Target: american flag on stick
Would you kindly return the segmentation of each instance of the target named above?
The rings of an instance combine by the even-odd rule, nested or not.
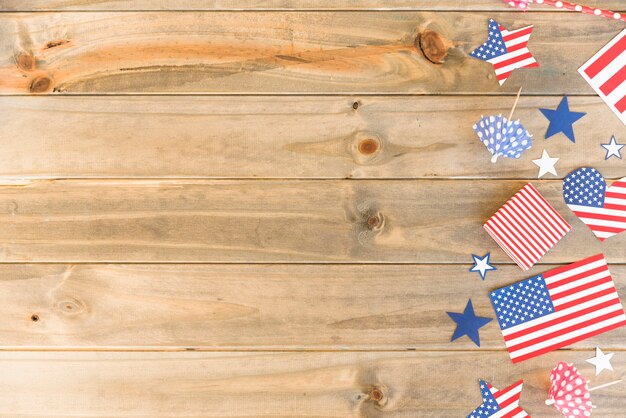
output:
[[[626,124],[626,28],[616,37],[605,46],[578,70],[582,76],[617,115],[624,124]]]
[[[480,380],[480,384],[483,402],[484,403],[467,416],[467,418],[530,418],[530,416],[523,410],[519,404],[523,385],[523,379],[505,389],[499,390],[483,380]]]
[[[605,259],[601,253],[575,263],[557,268],[490,293],[490,297],[503,334],[506,347],[514,364],[563,347],[598,334],[626,325],[626,317]]]
[[[490,18],[489,25],[489,36],[487,41],[482,45],[470,53],[471,56],[490,63],[493,65],[498,80],[500,85],[504,83],[513,71],[518,68],[523,68],[538,67],[539,65],[528,49],[527,45],[534,27],[533,25],[512,31],[508,31],[494,20]]]
[[[533,185],[528,183],[505,204],[485,223],[484,227],[489,234],[522,270],[528,270],[562,238],[571,230],[571,226],[567,223],[539,193]]]

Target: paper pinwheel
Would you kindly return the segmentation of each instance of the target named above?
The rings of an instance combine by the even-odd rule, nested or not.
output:
[[[593,406],[590,399],[590,395],[588,385],[586,379],[580,375],[576,367],[571,364],[561,362],[551,371],[550,378],[551,386],[548,399],[545,403],[548,405],[552,405],[567,418],[575,418],[590,417]]]
[[[621,13],[611,11],[577,4],[565,1],[555,0],[534,0],[535,3],[542,4],[571,11],[573,11],[600,16],[612,19],[626,21],[626,16],[622,16]],[[533,0],[502,0],[506,3],[521,10],[528,10]]]
[[[472,127],[481,141],[492,155],[491,163],[495,163],[498,157],[505,157],[517,159],[521,157],[522,153],[532,147],[532,137],[521,124],[519,120],[515,121],[511,121],[501,115],[484,116]]]
[[[482,380],[480,380],[480,384],[482,395],[483,403],[471,413],[466,418],[479,418],[490,417],[494,418],[505,417],[510,417],[521,418],[530,417],[519,405],[523,383],[523,379],[503,390],[499,390]]]

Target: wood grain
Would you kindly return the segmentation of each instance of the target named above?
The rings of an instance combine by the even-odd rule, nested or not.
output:
[[[538,167],[530,160],[539,158],[543,149],[560,158],[556,166],[560,178],[582,166],[594,166],[608,178],[620,178],[626,173],[617,159],[604,160],[606,150],[600,146],[615,133],[620,141],[623,125],[599,97],[570,97],[571,110],[588,112],[575,126],[577,143],[573,144],[561,134],[544,141],[548,120],[539,113],[538,108],[556,108],[561,97],[522,97],[515,113],[534,136],[534,147],[519,160],[500,159],[496,165],[489,162],[490,155],[477,138],[471,126],[483,115],[507,113],[514,98],[471,96],[460,99],[452,97],[372,97],[368,96],[326,97],[207,97],[149,96],[127,97],[6,97],[0,97],[0,141],[3,145],[0,161],[2,179],[107,178],[151,178],[174,177],[212,178],[501,178],[537,179]]]
[[[3,13],[0,17],[0,94],[62,93],[278,93],[282,94],[301,93],[456,93],[515,93],[521,84],[527,94],[591,94],[592,90],[575,70],[622,29],[620,22],[607,20],[600,23],[596,16],[540,12],[527,14],[461,12],[145,12],[85,13]],[[488,17],[493,17],[506,26],[517,27],[532,23],[538,25],[529,46],[542,67],[516,71],[502,89],[498,86],[491,64],[469,57],[468,53],[485,41]],[[435,31],[453,45],[444,64],[436,65],[427,60],[415,45],[416,36],[425,29]]]
[[[3,232],[3,243],[0,260],[4,262],[109,262],[334,262],[467,263],[471,252],[493,250],[495,262],[511,262],[482,229],[482,223],[527,182],[523,181],[418,180],[414,181],[278,181],[262,180],[184,181],[37,181],[0,187],[0,228]],[[560,181],[541,181],[533,184],[575,228],[542,261],[548,263],[573,261],[602,251],[611,262],[626,262],[626,234],[618,235],[602,243],[567,209],[562,199]]]
[[[457,418],[468,414],[481,403],[478,379],[482,378],[502,389],[524,377],[525,381],[520,404],[534,417],[556,417],[557,411],[544,404],[549,386],[549,371],[559,361],[573,361],[594,385],[624,376],[626,365],[624,352],[616,353],[612,362],[617,372],[604,372],[598,379],[593,376],[593,366],[583,361],[594,354],[590,351],[559,352],[512,366],[503,352],[475,352],[335,353],[22,353],[0,353],[2,391],[0,395],[2,416],[19,418],[32,417],[195,417],[308,417],[323,418],[368,417],[410,417]],[[626,407],[622,384],[593,392],[594,414],[605,418],[621,418]]]
[[[456,325],[446,315],[447,311],[462,312],[468,299],[472,299],[477,315],[494,318],[494,312],[488,297],[489,291],[531,276],[515,266],[498,265],[498,270],[489,274],[486,282],[481,282],[477,274],[468,272],[469,265],[442,266],[352,265],[0,265],[0,315],[5,321],[0,333],[1,349],[116,349],[285,350],[441,350],[478,349],[467,337],[449,342]],[[626,327],[577,343],[574,348],[622,349],[626,333]],[[496,319],[480,330],[481,348],[486,349],[505,349]],[[626,295],[626,265],[610,265],[611,271],[619,293]],[[540,271],[546,271],[556,266],[542,266]]]
[[[143,10],[163,11],[186,10],[428,10],[466,10],[499,11],[508,10],[506,4],[492,0],[475,0],[471,1],[461,0],[386,0],[382,2],[378,0],[307,0],[306,2],[297,0],[181,0],[174,1],[160,0],[3,0],[0,4],[0,11],[48,11],[71,10],[109,11],[118,10],[132,11]],[[624,6],[620,0],[586,0],[585,5],[621,10]],[[539,10],[552,10],[545,7],[535,6]]]

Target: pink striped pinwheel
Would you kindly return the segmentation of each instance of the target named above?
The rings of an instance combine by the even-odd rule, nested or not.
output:
[[[541,4],[572,11],[595,15],[617,20],[626,21],[626,16],[624,16],[620,13],[611,11],[577,4],[565,1],[549,0],[502,0],[506,3],[521,10],[528,10],[531,3]]]

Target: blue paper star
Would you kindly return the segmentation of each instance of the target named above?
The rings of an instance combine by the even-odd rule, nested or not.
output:
[[[609,144],[601,144],[601,146],[607,150],[605,160],[607,160],[611,157],[614,156],[620,159],[622,159],[621,153],[621,149],[626,145],[617,143],[615,136],[613,135]]]
[[[575,139],[572,125],[586,114],[581,112],[571,112],[569,108],[567,96],[564,96],[556,110],[547,109],[541,108],[539,109],[550,122],[546,135],[546,139],[560,132],[561,132],[575,144]]]
[[[480,342],[478,330],[492,320],[492,318],[478,317],[475,315],[471,299],[469,299],[464,311],[463,314],[450,312],[447,312],[451,319],[457,323],[457,327],[450,341],[453,341],[466,334],[476,345],[480,347]]]
[[[473,254],[472,255],[474,262],[474,266],[469,269],[470,272],[476,272],[480,275],[482,280],[484,280],[486,276],[487,271],[498,270],[494,266],[490,264],[490,253],[485,254],[482,258]]]

